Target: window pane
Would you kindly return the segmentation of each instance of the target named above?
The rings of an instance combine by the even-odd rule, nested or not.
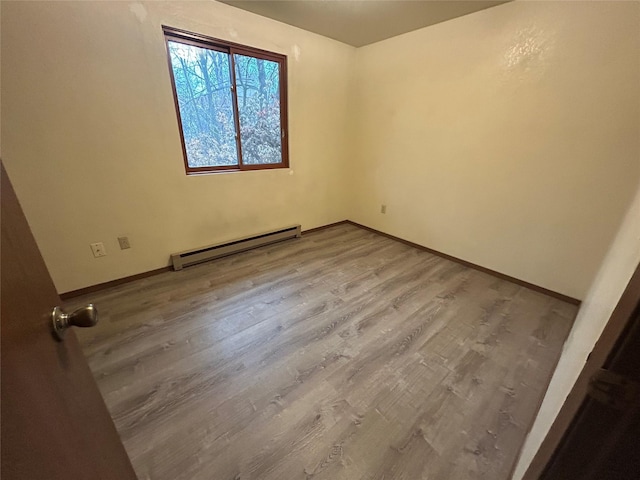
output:
[[[273,164],[282,162],[281,143],[279,64],[276,62],[238,54],[234,54],[241,137],[243,164]]]
[[[168,41],[169,49],[176,89],[187,157],[188,167],[225,166],[238,165],[232,97],[229,54],[177,42]]]

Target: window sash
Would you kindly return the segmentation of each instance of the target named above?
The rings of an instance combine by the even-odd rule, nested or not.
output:
[[[286,56],[251,47],[233,43],[170,27],[163,26],[168,62],[182,148],[186,173],[191,174],[283,168],[289,168],[287,116],[287,71]],[[176,42],[225,53],[229,55],[232,89],[232,102],[234,118],[236,147],[238,159],[238,165],[228,165],[195,167],[189,166],[186,147],[185,138],[172,62],[169,47],[168,41]],[[242,155],[242,142],[238,104],[235,58],[236,54],[274,62],[278,64],[279,74],[280,140],[280,163],[245,164]]]

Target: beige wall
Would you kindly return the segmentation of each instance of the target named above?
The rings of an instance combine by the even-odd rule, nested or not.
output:
[[[640,72],[638,58],[640,47],[640,3],[605,2],[513,2],[357,49],[354,109],[353,220],[434,249],[577,298],[583,298],[618,227],[640,177]],[[387,204],[387,215],[380,214],[380,204]]]
[[[563,352],[536,420],[522,450],[520,459],[512,480],[520,480],[528,467],[586,362],[587,357],[594,347],[640,260],[640,188],[639,188],[622,225],[583,303],[573,328],[564,346]]]
[[[513,2],[358,49],[215,2],[2,2],[2,156],[59,292],[63,292],[161,267],[170,253],[292,223],[309,228],[349,218],[381,230],[568,295],[584,297],[640,178],[640,69],[638,62],[640,5],[636,3]],[[289,55],[289,108],[291,169],[186,177],[184,170],[160,24],[167,24]],[[109,256],[94,260],[88,244],[104,241]],[[133,249],[119,251],[116,236],[129,235]],[[382,202],[389,207],[385,216],[379,213]]]
[[[354,49],[346,45],[215,2],[2,2],[2,157],[58,290],[63,292],[165,266],[170,253],[293,223],[311,228],[347,218],[344,178],[348,70]],[[291,169],[186,177],[184,170],[161,25],[165,24],[286,54],[289,58],[289,108]],[[109,255],[94,260],[88,244],[102,241]],[[116,238],[128,234],[132,249],[120,251]]]

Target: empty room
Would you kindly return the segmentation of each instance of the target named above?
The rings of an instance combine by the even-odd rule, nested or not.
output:
[[[0,2],[2,196],[1,475],[8,480],[212,480],[509,480],[636,479],[640,469],[640,376],[640,174],[640,2],[606,1],[4,1]]]

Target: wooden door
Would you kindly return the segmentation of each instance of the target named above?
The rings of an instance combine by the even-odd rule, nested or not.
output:
[[[136,476],[73,332],[68,331],[64,342],[59,342],[52,337],[50,314],[53,307],[61,303],[5,171],[3,164],[0,169],[1,183],[1,384],[1,475],[4,480],[107,480],[133,480]]]

